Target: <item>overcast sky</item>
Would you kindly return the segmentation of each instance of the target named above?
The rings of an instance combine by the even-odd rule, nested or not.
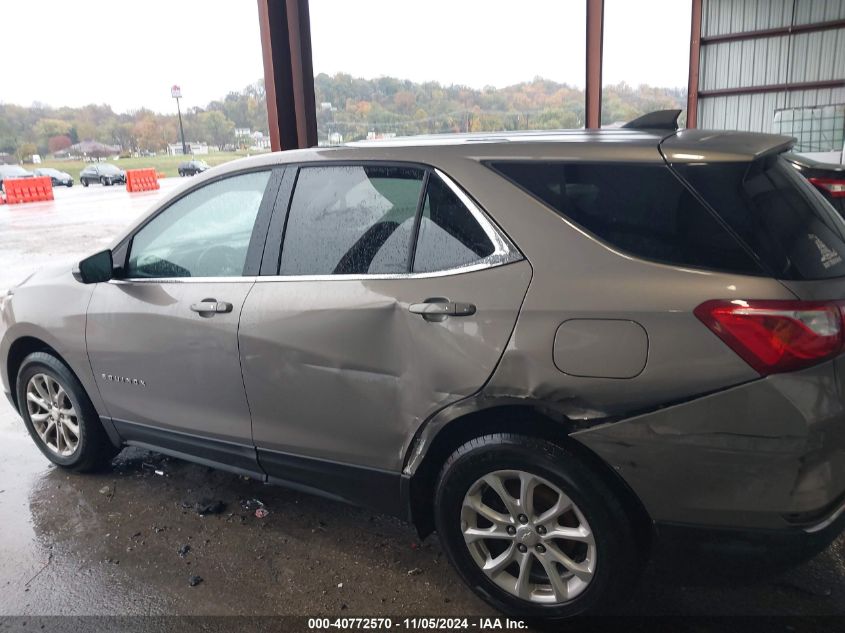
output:
[[[140,3],[109,3],[106,12],[103,4],[70,0],[28,0],[2,3],[0,102],[28,105],[36,101],[55,106],[107,103],[120,112],[144,106],[163,113],[174,108],[169,89],[174,82],[183,86],[183,107],[202,106],[263,77],[256,0],[145,0]],[[420,81],[503,87],[538,76],[584,86],[585,0],[310,0],[314,72],[346,72],[366,78],[388,75]],[[604,44],[604,84],[623,81],[670,87],[687,85],[690,0],[606,0]]]

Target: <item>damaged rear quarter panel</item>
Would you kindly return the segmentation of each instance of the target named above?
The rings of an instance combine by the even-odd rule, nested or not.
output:
[[[784,514],[815,512],[834,502],[845,489],[845,415],[841,387],[832,361],[800,372],[772,376],[639,416],[575,433],[572,437],[585,444],[619,472],[643,502],[653,519],[660,521],[756,528],[785,527]],[[834,362],[841,367],[843,359]]]

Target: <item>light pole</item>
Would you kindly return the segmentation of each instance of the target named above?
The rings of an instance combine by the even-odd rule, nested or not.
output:
[[[177,85],[173,85],[171,88],[171,96],[176,99],[179,122],[181,140],[184,157],[188,155],[184,134],[180,105],[179,100],[181,97],[181,88]]]

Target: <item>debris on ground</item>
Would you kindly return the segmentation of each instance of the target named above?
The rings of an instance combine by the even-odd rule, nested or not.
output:
[[[191,551],[191,546],[188,544],[183,544],[177,551],[179,557],[184,558],[188,555],[187,554]]]
[[[342,588],[343,586],[343,582],[341,582],[337,584],[337,588]]]
[[[196,502],[183,501],[181,505],[182,508],[188,510],[192,510],[201,516],[220,514],[225,510],[226,506],[225,501],[208,498],[203,498]]]
[[[168,528],[164,527],[153,526],[153,532],[157,534],[162,532]]]
[[[410,570],[406,573],[410,576],[414,576],[419,575],[423,573],[422,569],[418,568],[414,568]]]
[[[261,507],[257,509],[256,509],[254,514],[256,518],[261,519],[262,519],[266,517],[271,513],[265,508]]]
[[[203,578],[202,577],[197,575],[192,575],[194,576],[190,576],[188,582],[189,586],[194,587],[198,585],[203,582]]]
[[[165,474],[164,470],[156,466],[156,465],[145,462],[141,462],[142,469],[151,470],[156,475],[160,476],[164,476]]]
[[[26,582],[24,586],[28,588],[31,583],[43,572],[52,561],[53,555],[51,551],[48,555],[47,560],[37,572],[31,577]]]
[[[239,503],[242,509],[251,513],[260,508],[263,508],[265,504],[260,500],[256,498],[250,499],[241,499]]]

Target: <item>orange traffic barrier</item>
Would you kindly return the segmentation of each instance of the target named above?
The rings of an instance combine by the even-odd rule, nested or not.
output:
[[[157,179],[162,179],[166,177],[166,176],[164,173],[160,172],[156,172],[156,175]]]
[[[54,199],[52,185],[51,177],[35,177],[33,178],[9,179],[4,181],[3,185],[6,195],[6,203],[13,204],[30,202],[49,201]]]
[[[155,169],[135,169],[126,171],[126,190],[129,192],[135,192],[155,190],[160,189]]]

